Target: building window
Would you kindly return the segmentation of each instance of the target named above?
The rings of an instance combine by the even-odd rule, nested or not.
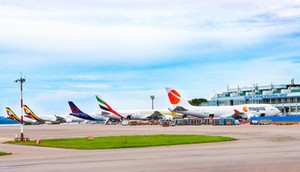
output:
[[[276,99],[271,99],[271,104],[276,104]]]

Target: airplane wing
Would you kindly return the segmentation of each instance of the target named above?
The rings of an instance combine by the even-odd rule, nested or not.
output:
[[[250,119],[250,117],[252,117],[257,116],[255,114],[251,113],[248,112],[248,113],[241,112],[235,109],[234,110],[234,114],[231,116],[236,119],[243,118]]]
[[[168,109],[172,112],[176,112],[189,111],[187,109],[181,106],[176,106],[174,109],[170,108]]]
[[[148,119],[152,119],[156,120],[159,119],[163,119],[164,117],[164,116],[161,112],[157,111],[156,111],[148,117]]]
[[[101,114],[100,115],[106,116],[106,117],[110,115],[111,113],[105,111],[101,111]]]
[[[230,117],[237,119],[244,118],[245,113],[239,111],[235,109],[234,108],[234,112],[230,113],[232,112],[229,112],[225,113],[220,116],[221,117],[225,118]]]
[[[56,117],[56,121],[59,123],[63,123],[67,122],[65,118],[57,115],[53,115]]]

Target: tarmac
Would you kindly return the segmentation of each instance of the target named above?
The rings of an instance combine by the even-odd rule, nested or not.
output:
[[[11,152],[13,155],[5,156],[0,156],[0,172],[15,172],[19,171],[26,172],[70,171],[74,172],[81,171],[102,171],[143,172],[170,171],[175,172],[190,171],[218,171],[222,172],[233,171],[249,171],[253,172],[270,171],[275,172],[279,171],[292,172],[300,171],[300,125],[264,125],[260,126],[256,125],[224,126],[178,126],[172,127],[150,126],[132,126],[89,124],[65,124],[61,125],[37,125],[24,127],[24,136],[33,139],[62,138],[95,136],[124,135],[174,134],[190,134],[227,136],[236,138],[239,140],[227,142],[169,146],[100,150],[79,150],[13,145],[0,143],[0,151],[5,152]],[[12,139],[20,132],[20,126],[6,126],[0,128],[0,142]]]

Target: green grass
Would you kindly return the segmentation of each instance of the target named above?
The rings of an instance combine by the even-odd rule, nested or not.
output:
[[[11,155],[11,153],[1,152],[0,151],[0,156],[9,155]]]
[[[54,139],[40,140],[40,144],[36,145],[36,141],[20,142],[7,142],[9,143],[26,145],[30,145],[41,146],[62,148],[75,149],[103,149],[126,148],[138,147],[161,146],[172,145],[185,144],[189,144],[202,143],[215,142],[230,141],[235,140],[234,138],[218,136],[189,135],[143,135],[139,136],[138,134],[133,136],[119,136],[97,137],[92,138],[94,139],[80,138]]]

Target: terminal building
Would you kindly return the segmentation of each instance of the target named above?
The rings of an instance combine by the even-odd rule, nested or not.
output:
[[[249,104],[270,104],[277,108],[281,111],[283,115],[300,115],[300,84],[295,84],[293,79],[290,84],[284,84],[274,85],[272,84],[264,86],[260,86],[256,85],[251,87],[237,88],[231,88],[227,87],[227,91],[222,93],[215,94],[215,96],[205,105],[216,106],[226,106],[230,105]]]

